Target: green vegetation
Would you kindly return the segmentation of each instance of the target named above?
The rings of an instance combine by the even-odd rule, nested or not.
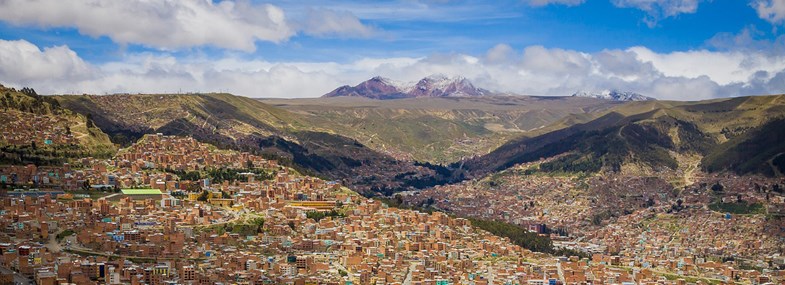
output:
[[[602,166],[602,161],[593,157],[593,155],[582,156],[575,154],[572,154],[547,162],[541,164],[539,170],[552,173],[555,172],[597,172],[601,170]]]
[[[25,112],[37,114],[68,114],[71,113],[61,107],[58,101],[50,97],[38,95],[34,89],[25,87],[17,91],[17,90],[0,85],[0,92],[2,92],[2,96],[0,96],[0,108],[7,109],[16,109]]]
[[[766,211],[764,205],[757,203],[748,204],[746,201],[739,201],[735,202],[725,203],[719,202],[713,203],[708,206],[711,210],[723,213],[740,214],[765,214]]]
[[[772,164],[777,170],[780,174],[785,174],[785,152],[784,154],[780,154],[772,160]]]
[[[207,172],[206,177],[210,177],[214,183],[220,183],[224,181],[235,181],[248,182],[248,175],[243,175],[240,173],[251,173],[258,180],[268,180],[272,179],[275,175],[271,172],[263,169],[243,169],[221,168],[217,168],[213,169],[209,169]]]
[[[593,225],[597,226],[601,225],[603,221],[613,218],[613,214],[609,211],[605,211],[605,212],[596,213],[592,215],[591,221]]]
[[[106,187],[97,189],[89,188],[89,184],[87,188],[83,187],[82,189],[74,191],[67,191],[67,193],[77,195],[88,195],[92,199],[96,199],[110,195],[121,192],[119,188],[113,188],[115,187],[110,188]]]
[[[43,142],[46,137],[31,137],[30,142],[22,144],[8,144],[4,141],[0,143],[0,164],[26,164],[31,163],[41,166],[58,165],[85,157],[108,158],[112,156],[116,150],[115,146],[111,144],[107,135],[91,124],[89,119],[61,106],[59,102],[52,97],[39,95],[31,88],[24,88],[17,90],[0,85],[0,120],[14,120],[33,121],[33,118],[42,118],[57,119],[56,123],[51,124],[51,129],[40,129],[35,131],[46,131],[64,136],[69,135],[78,138],[67,143],[57,143],[47,144]]]
[[[540,171],[552,173],[590,173],[597,172],[604,168],[615,171],[619,171],[624,163],[638,163],[658,167],[667,167],[673,169],[679,166],[675,159],[671,157],[667,150],[676,148],[666,131],[673,122],[669,120],[660,120],[662,121],[632,123],[599,131],[582,131],[547,144],[542,147],[523,157],[523,162],[533,161],[542,157],[550,157],[567,152],[571,153],[540,165]]]
[[[158,189],[147,188],[137,189],[132,189],[128,188],[130,189],[123,189],[121,190],[123,194],[128,195],[159,195],[163,193]]]
[[[326,217],[345,217],[345,214],[339,212],[335,210],[332,210],[328,212],[312,211],[306,212],[306,214],[307,218],[312,219],[313,219],[317,222]]]
[[[589,172],[597,170],[619,171],[622,165],[631,164],[656,171],[665,168],[675,169],[680,166],[671,153],[706,156],[701,164],[704,169],[712,172],[730,170],[741,174],[758,173],[769,175],[782,175],[775,170],[785,163],[785,158],[777,159],[780,154],[785,153],[785,134],[780,131],[785,125],[785,118],[767,123],[772,118],[782,118],[785,114],[785,95],[771,96],[757,96],[690,102],[654,101],[625,103],[605,112],[571,115],[558,122],[528,133],[520,138],[507,143],[487,155],[454,164],[453,167],[461,166],[468,178],[478,178],[520,163],[532,162],[562,154],[570,154],[542,166],[541,171],[552,173],[569,172]]]
[[[164,169],[165,172],[175,174],[183,180],[197,181],[203,178],[210,178],[215,183],[220,183],[224,181],[234,181],[247,182],[250,175],[254,176],[257,181],[262,180],[269,180],[274,178],[274,172],[269,170],[254,168],[246,168],[242,169],[230,168],[212,168],[204,171],[204,173],[199,171],[186,171],[170,169]]]
[[[733,171],[740,174],[760,173],[769,176],[776,176],[778,171],[781,176],[785,167],[785,155],[781,155],[785,152],[785,132],[781,131],[785,128],[785,119],[777,119],[767,123],[760,127],[738,135],[727,142],[717,146],[715,150],[704,158],[702,162],[702,167],[706,170],[713,172],[727,170]],[[768,163],[771,159],[772,163]]]
[[[256,218],[249,221],[243,223],[237,224],[229,224],[229,232],[246,236],[255,235],[262,232],[265,220],[262,218]]]
[[[197,201],[205,202],[208,201],[208,198],[210,194],[207,190],[203,190],[199,196],[197,197]]]
[[[564,256],[578,256],[582,258],[589,256],[586,253],[564,249],[555,249],[550,238],[529,231],[519,226],[504,222],[498,221],[469,218],[473,226],[480,228],[498,236],[509,238],[512,243],[532,251]]]
[[[67,229],[62,232],[57,234],[56,236],[56,240],[59,242],[63,240],[65,238],[72,235],[76,234],[77,233],[73,230],[71,229]]]
[[[397,194],[390,198],[386,197],[381,197],[377,196],[372,199],[378,200],[390,207],[402,209],[413,210],[425,213],[433,213],[435,209],[430,206],[433,204],[433,199],[429,199],[425,201],[419,205],[411,205],[407,204],[403,201],[403,197],[399,194]]]
[[[423,98],[396,100],[368,100],[364,98],[333,98],[286,100],[265,99],[264,102],[298,113],[306,124],[330,130],[354,139],[373,149],[399,151],[409,154],[416,160],[437,163],[448,163],[498,147],[506,141],[530,130],[553,123],[570,114],[582,114],[611,107],[609,102],[577,100],[570,98],[542,98],[518,96],[499,96],[475,98]]]
[[[219,224],[206,227],[201,229],[204,230],[214,232],[220,235],[228,232],[229,233],[237,234],[243,236],[253,236],[259,233],[263,232],[264,228],[265,219],[261,217],[257,217],[239,222],[235,222],[223,224]]]

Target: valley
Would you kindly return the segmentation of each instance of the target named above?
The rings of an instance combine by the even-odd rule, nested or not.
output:
[[[693,102],[651,101],[620,102],[594,98],[517,96],[434,97],[379,100],[357,97],[333,97],[309,99],[253,99],[227,94],[70,95],[44,96],[5,88],[3,121],[15,131],[3,138],[3,186],[46,197],[23,204],[64,207],[76,194],[90,202],[75,207],[100,207],[102,217],[160,219],[131,210],[143,206],[198,231],[166,248],[148,248],[143,238],[136,247],[143,254],[133,254],[109,241],[87,237],[86,232],[102,232],[103,224],[82,225],[77,221],[60,221],[83,228],[76,237],[79,246],[61,252],[77,252],[111,260],[122,256],[143,263],[162,249],[173,267],[188,268],[190,262],[228,262],[232,252],[211,251],[211,257],[198,256],[193,239],[248,252],[243,259],[274,273],[314,280],[339,280],[403,282],[433,278],[458,282],[479,276],[512,282],[542,280],[649,280],[674,278],[741,283],[785,266],[781,256],[785,230],[783,217],[785,181],[781,176],[783,96],[761,96]],[[152,200],[105,202],[140,188],[160,189]],[[439,257],[449,243],[464,260],[473,260],[471,266]],[[262,247],[247,245],[228,232],[256,236]],[[164,234],[179,238],[184,231],[138,229],[148,234]],[[292,256],[305,267],[288,267],[282,262]],[[342,242],[341,250],[310,240]],[[270,257],[266,261],[255,259],[251,253],[260,250]],[[265,273],[249,278],[283,281]],[[367,249],[361,255],[345,248],[359,246]],[[366,241],[344,239],[345,235],[364,236]],[[211,266],[206,276],[220,279]],[[199,217],[188,214],[194,206],[200,210]],[[382,268],[393,269],[394,274],[382,274]],[[564,256],[555,264],[550,255]],[[312,249],[318,248],[324,253],[313,256]],[[189,255],[175,255],[178,247]],[[440,271],[426,270],[439,265]]]
[[[208,0],[0,0],[0,285],[785,285],[785,0],[518,0],[496,1],[401,0],[370,1]]]

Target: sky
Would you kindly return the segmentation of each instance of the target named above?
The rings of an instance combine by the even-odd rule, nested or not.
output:
[[[723,97],[785,93],[785,0],[496,0],[492,1],[454,0],[392,0],[370,1],[289,0],[277,1],[239,0],[133,0],[116,1],[84,0],[0,0],[0,84],[13,87],[32,87],[42,94],[83,94],[228,92],[247,97],[286,98],[318,97],[342,85],[354,85],[377,75],[408,83],[433,74],[467,77],[477,86],[494,91],[530,95],[569,95],[578,91],[622,90],[668,100],[698,100]]]

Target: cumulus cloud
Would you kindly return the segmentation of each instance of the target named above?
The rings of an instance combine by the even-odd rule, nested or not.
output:
[[[775,25],[785,24],[785,0],[756,0],[751,2],[752,7],[757,11],[759,17]]]
[[[614,5],[621,8],[634,8],[639,9],[647,13],[648,17],[643,20],[651,27],[655,26],[657,22],[661,19],[676,16],[680,14],[689,14],[694,13],[698,10],[699,3],[704,0],[610,0]]]
[[[13,41],[0,40],[0,78],[12,82],[19,84],[29,84],[41,82],[54,78],[61,80],[82,80],[91,76],[91,67],[86,63],[73,51],[66,46],[58,46],[46,48],[42,50],[32,43],[23,40]]]
[[[85,63],[80,57],[66,46],[40,48],[26,41],[0,41],[0,77],[5,85],[17,87],[30,86],[42,93],[72,94],[206,92],[227,92],[250,97],[317,97],[345,84],[356,84],[377,74],[402,81],[415,81],[432,74],[459,75],[467,77],[478,86],[496,91],[532,95],[568,95],[579,90],[619,89],[633,91],[661,99],[692,100],[744,95],[779,94],[785,91],[785,56],[756,52],[712,51],[700,50],[665,53],[658,53],[644,47],[636,47],[588,53],[573,50],[530,46],[519,50],[501,43],[479,56],[458,53],[433,55],[420,58],[366,58],[346,63],[328,62],[270,62],[263,60],[249,60],[231,56],[215,59],[200,57],[179,58],[164,54],[148,53],[126,55],[121,61],[98,64]]]
[[[543,6],[551,4],[560,4],[570,6],[574,6],[579,5],[585,2],[585,0],[528,0],[528,3],[532,6]]]
[[[120,1],[77,0],[70,1],[51,0],[6,0],[0,2],[0,20],[19,25],[34,25],[44,27],[72,27],[78,29],[80,33],[95,37],[106,36],[118,43],[125,44],[134,43],[162,49],[171,49],[207,45],[236,50],[253,51],[257,40],[276,42],[284,41],[295,33],[286,20],[283,10],[273,5],[265,4],[256,4],[246,1],[179,0],[155,1],[142,1],[138,0]]]
[[[495,64],[500,64],[507,63],[514,60],[515,56],[515,52],[513,48],[506,44],[498,44],[487,51],[485,59],[488,63]]]
[[[743,28],[739,33],[719,33],[705,42],[707,45],[721,50],[735,50],[749,52],[765,53],[771,55],[785,54],[785,35],[781,35],[773,39],[765,39],[766,33],[760,31],[753,25]]]

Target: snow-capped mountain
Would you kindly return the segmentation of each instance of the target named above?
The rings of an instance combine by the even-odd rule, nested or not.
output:
[[[454,77],[452,78],[441,75],[433,75],[422,79],[415,83],[403,83],[377,76],[361,83],[353,87],[348,85],[340,87],[331,92],[324,95],[321,97],[329,97],[348,96],[365,97],[375,99],[393,99],[423,97],[458,97],[481,96],[491,93],[488,91],[474,86],[468,79],[461,77]]]
[[[482,96],[488,94],[487,90],[477,88],[467,79],[463,77],[457,77],[451,78],[441,75],[432,75],[419,81],[409,93],[413,97],[459,97]]]
[[[656,100],[656,99],[642,95],[638,93],[628,91],[608,90],[598,92],[580,91],[573,94],[572,97],[585,97],[601,99],[616,101],[645,101]]]

